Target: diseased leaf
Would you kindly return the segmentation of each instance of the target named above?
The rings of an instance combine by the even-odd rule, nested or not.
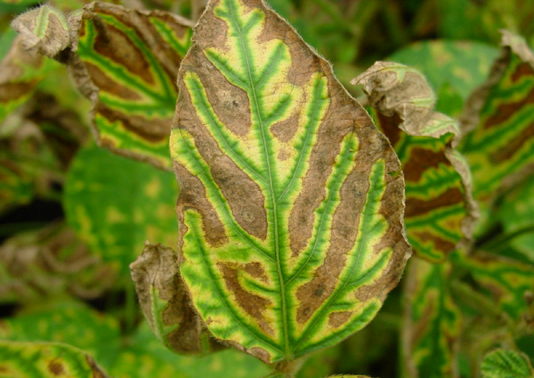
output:
[[[121,345],[119,325],[117,320],[111,316],[104,316],[81,302],[65,301],[66,302],[52,303],[35,307],[14,317],[3,319],[0,325],[0,339],[13,341],[26,342],[46,341],[68,343],[89,353],[104,367],[111,366],[117,355]]]
[[[512,350],[502,349],[496,349],[485,356],[481,366],[482,374],[483,378],[530,378],[534,377],[534,371],[527,356],[523,354]]]
[[[66,344],[56,343],[35,343],[13,342],[0,341],[0,377],[13,378],[49,378],[63,376],[71,378],[104,378],[108,376],[105,373],[88,354],[83,351]]]
[[[398,154],[402,164],[406,185],[406,205],[405,220],[408,238],[418,256],[434,262],[441,261],[462,242],[471,238],[473,225],[476,218],[476,206],[471,196],[471,187],[469,169],[458,152],[454,150],[455,140],[459,133],[457,122],[443,114],[434,111],[435,96],[424,77],[416,70],[398,63],[378,62],[351,82],[355,84],[361,84],[368,96],[371,106],[377,110],[377,116],[381,130],[385,133]]]
[[[209,344],[209,335],[203,331],[201,320],[191,305],[187,290],[178,270],[178,256],[172,249],[161,245],[146,244],[142,254],[130,266],[132,277],[136,285],[136,289],[143,312],[157,338],[169,349],[184,354],[197,354],[203,352],[203,342]]]
[[[171,164],[168,147],[168,138],[177,97],[175,83],[179,65],[190,45],[191,26],[190,22],[169,12],[129,10],[117,5],[95,2],[86,6],[83,11],[69,20],[74,32],[79,31],[77,44],[74,49],[76,53],[69,58],[69,66],[76,83],[84,95],[92,101],[93,131],[100,145],[120,154],[148,162],[162,168],[170,170]]]
[[[76,238],[72,229],[63,224],[53,224],[48,227],[32,232],[20,233],[6,240],[0,247],[0,302],[7,302],[30,303],[45,297],[51,297],[68,293],[91,300],[113,285],[117,274],[110,267],[103,264],[98,257],[88,251],[87,247]]]
[[[403,376],[412,378],[441,377],[458,377],[456,358],[461,332],[461,312],[452,299],[449,292],[448,285],[450,278],[451,266],[446,262],[439,264],[432,264],[421,259],[410,259],[405,276],[404,305],[404,318],[402,334],[402,348]]]
[[[197,378],[201,377],[218,378],[254,378],[267,376],[270,370],[265,364],[252,357],[234,349],[228,349],[202,357],[182,356],[173,353],[164,347],[162,343],[156,339],[147,324],[142,324],[138,330],[130,339],[128,344],[115,359],[112,367],[108,369],[112,377],[117,378]]]
[[[22,40],[22,44],[27,52],[37,54],[41,54],[51,58],[55,56],[70,45],[71,41],[68,23],[66,18],[61,11],[49,5],[43,5],[20,15],[11,22],[11,27],[21,34]]]
[[[138,246],[147,240],[155,243],[160,242],[167,245],[176,245],[177,229],[174,206],[178,190],[177,185],[172,173],[159,170],[149,165],[114,155],[96,145],[80,150],[74,159],[66,178],[64,204],[67,220],[78,233],[81,239],[85,241],[91,250],[102,255],[104,261],[110,262],[120,270],[122,278],[129,279],[129,264],[135,260],[139,253]]]
[[[451,255],[455,264],[468,268],[475,282],[482,287],[491,298],[496,302],[499,311],[506,313],[509,317],[517,323],[523,321],[525,317],[530,318],[534,317],[534,306],[532,300],[532,293],[534,293],[534,267],[518,262],[501,257],[478,252],[468,256],[463,256],[458,253]]]
[[[470,99],[462,118],[462,125],[466,132],[473,130],[466,135],[461,147],[470,165],[473,177],[474,198],[485,206],[499,193],[517,183],[524,175],[534,171],[534,55],[529,49],[525,41],[509,32],[503,31],[503,55],[495,62],[489,80]]]
[[[196,308],[212,333],[266,362],[290,361],[315,350],[332,345],[366,325],[378,311],[386,295],[397,283],[410,251],[403,234],[403,182],[399,162],[384,136],[378,132],[362,107],[352,99],[333,76],[331,66],[313,52],[287,24],[259,0],[212,0],[195,29],[194,43],[180,68],[178,79],[179,96],[176,116],[171,135],[171,151],[180,191],[177,207],[180,233],[179,252],[183,259],[181,270]]]

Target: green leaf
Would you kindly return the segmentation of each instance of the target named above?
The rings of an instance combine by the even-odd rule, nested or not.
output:
[[[71,66],[75,80],[81,91],[92,101],[94,133],[100,145],[120,154],[148,162],[170,171],[171,165],[168,147],[168,139],[177,96],[175,82],[179,65],[190,45],[191,26],[189,21],[164,11],[145,11],[129,10],[117,5],[95,2],[86,6],[81,14],[71,18],[71,25],[79,24],[79,40],[77,46],[77,57],[73,55]]]
[[[109,370],[110,374],[115,378],[166,378],[170,377],[177,378],[196,378],[200,377],[221,378],[247,378],[267,376],[270,370],[266,365],[254,358],[234,349],[229,349],[202,357],[183,356],[177,355],[165,348],[161,342],[156,339],[147,324],[142,324],[134,336],[130,338],[128,344],[115,359],[113,365]]]
[[[389,139],[401,161],[406,182],[406,204],[405,221],[408,239],[418,256],[434,262],[443,261],[448,253],[454,250],[460,242],[470,239],[475,217],[475,205],[471,195],[469,170],[462,157],[454,148],[459,131],[457,123],[443,114],[434,111],[435,96],[424,77],[416,70],[401,64],[386,62],[378,62],[352,81],[353,84],[362,84],[372,107],[376,109],[378,121],[381,129]]]
[[[42,378],[63,376],[73,378],[105,378],[106,375],[102,369],[98,367],[94,360],[83,351],[68,345],[59,343],[34,343],[12,342],[0,341],[0,377],[34,378]]]
[[[215,337],[229,342],[266,362],[289,361],[321,348],[333,345],[366,325],[378,311],[387,293],[396,285],[410,251],[403,235],[403,182],[398,159],[383,135],[379,133],[362,107],[346,92],[333,75],[331,66],[314,53],[283,20],[260,1],[221,0],[210,2],[195,30],[194,43],[182,64],[178,77],[179,97],[171,138],[171,151],[180,190],[177,208],[180,234],[179,253],[184,259],[181,270],[196,308]]]
[[[67,343],[84,350],[94,356],[98,362],[105,366],[110,366],[119,351],[120,343],[119,325],[116,319],[110,316],[104,316],[80,302],[66,301],[57,303],[52,303],[35,307],[14,317],[3,319],[0,331],[0,339],[23,342],[36,341],[49,341]]]
[[[177,185],[172,173],[159,170],[149,165],[115,155],[97,146],[92,146],[80,150],[74,159],[66,178],[64,204],[67,220],[74,228],[92,251],[101,255],[104,261],[112,262],[126,280],[129,276],[128,265],[138,257],[140,248],[146,240],[155,243],[161,242],[167,245],[176,245],[177,231],[174,206],[178,192]]]
[[[19,162],[4,158],[1,153],[0,158],[0,213],[3,213],[7,210],[17,206],[26,204],[33,198],[34,192],[32,177],[20,166]]]
[[[522,353],[519,353],[512,350],[502,349],[496,349],[485,356],[481,366],[482,374],[484,378],[530,378],[534,377],[534,371],[527,356]]]
[[[465,138],[460,148],[466,156],[472,171],[475,198],[482,204],[487,204],[500,192],[516,183],[534,169],[534,55],[522,39],[507,32],[503,32],[503,55],[495,62],[491,76],[486,83],[470,100],[463,117],[463,126],[466,132],[472,130]]]
[[[462,330],[461,313],[451,298],[448,287],[448,282],[450,278],[451,266],[447,262],[440,264],[432,264],[420,259],[410,259],[407,270],[404,291],[404,318],[402,334],[403,362],[403,375],[407,377],[453,377],[457,370],[455,366],[456,356]]]
[[[429,41],[417,42],[401,49],[389,56],[387,60],[404,64],[415,68],[423,73],[436,93],[439,93],[444,85],[449,85],[465,101],[475,89],[484,82],[490,69],[492,61],[498,56],[498,49],[483,43],[470,41],[436,40],[438,41]]]

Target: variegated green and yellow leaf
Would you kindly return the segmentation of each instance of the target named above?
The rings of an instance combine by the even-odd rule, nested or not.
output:
[[[377,62],[369,69],[353,80],[353,84],[362,84],[368,96],[372,107],[376,109],[378,123],[397,152],[402,164],[406,185],[406,206],[405,221],[408,239],[418,256],[434,262],[441,261],[463,240],[470,239],[472,226],[475,218],[475,205],[470,193],[470,180],[468,167],[454,147],[455,138],[459,133],[458,125],[453,119],[434,111],[435,97],[425,78],[416,70],[398,63]]]
[[[483,378],[534,378],[534,371],[528,358],[525,354],[512,350],[500,348],[502,349],[497,349],[487,354],[481,364],[481,370]]]
[[[75,229],[82,240],[86,242],[93,252],[101,255],[104,261],[110,262],[121,272],[122,278],[129,280],[129,264],[137,258],[140,246],[147,240],[154,243],[162,243],[166,245],[176,245],[177,235],[177,225],[174,207],[178,190],[177,185],[172,173],[163,171],[143,163],[115,155],[104,149],[97,146],[91,146],[80,150],[73,160],[67,175],[65,186],[64,206],[68,223]]]
[[[194,42],[179,71],[177,112],[171,135],[171,152],[180,189],[177,207],[180,233],[179,252],[183,257],[181,269],[195,306],[212,333],[267,362],[292,360],[313,351],[336,343],[366,325],[379,309],[387,293],[397,282],[410,252],[403,235],[403,182],[399,162],[384,136],[378,132],[363,108],[349,96],[332,74],[331,66],[310,49],[290,27],[260,0],[218,0],[210,2],[195,30]]]
[[[49,378],[58,377],[81,378],[104,378],[108,376],[105,373],[96,363],[93,358],[83,351],[66,344],[57,343],[19,342],[0,341],[0,377],[9,378]]]
[[[175,82],[179,64],[190,46],[191,26],[189,21],[164,11],[147,11],[129,10],[117,5],[96,2],[86,6],[81,14],[71,18],[71,25],[79,24],[79,39],[77,45],[77,56],[72,57],[74,63],[70,66],[80,90],[92,100],[94,132],[100,145],[126,156],[149,162],[159,167],[170,169],[171,165],[168,147],[168,139],[177,96]]]
[[[403,371],[403,376],[412,378],[443,377],[457,377],[456,353],[461,332],[461,313],[449,293],[448,284],[450,277],[451,267],[449,263],[433,264],[421,259],[412,259],[409,263],[405,277],[404,304],[404,319],[402,333],[402,345],[403,355],[402,359]]]
[[[464,256],[458,253],[452,255],[453,263],[468,269],[474,280],[497,305],[500,312],[507,314],[510,319],[516,322],[520,322],[527,318],[531,318],[534,314],[534,307],[531,296],[534,291],[534,267],[529,265],[497,256],[477,252],[469,256]]]
[[[143,252],[134,263],[130,264],[130,269],[143,313],[156,337],[168,348],[182,354],[197,354],[210,351],[210,342],[213,349],[223,349],[222,344],[216,344],[204,330],[200,319],[192,307],[189,295],[179,271],[178,260],[178,254],[171,248],[165,247],[160,244],[146,244]]]
[[[491,75],[486,84],[470,99],[463,117],[463,126],[467,131],[472,130],[462,143],[461,148],[467,159],[472,170],[474,197],[482,204],[486,204],[492,200],[496,194],[514,184],[526,174],[534,170],[534,55],[524,40],[508,32],[503,32],[503,54],[494,64]]]

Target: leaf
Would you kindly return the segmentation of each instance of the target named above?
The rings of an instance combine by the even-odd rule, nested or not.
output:
[[[534,171],[534,97],[534,56],[523,39],[503,30],[503,55],[495,62],[489,79],[470,99],[462,118],[462,127],[467,131],[472,130],[465,138],[460,148],[467,158],[472,171],[474,190],[473,195],[481,204],[486,205],[499,193],[515,184],[528,174]]]
[[[19,233],[5,241],[0,247],[0,302],[32,303],[43,298],[48,298],[68,293],[87,299],[93,299],[112,286],[115,281],[116,275],[110,267],[105,265],[76,238],[73,230],[62,223],[54,224],[31,232]]]
[[[421,259],[411,259],[408,265],[404,290],[404,318],[402,334],[402,360],[404,367],[403,376],[410,377],[459,377],[455,361],[462,330],[461,312],[452,299],[448,287],[448,283],[450,279],[451,265],[447,262],[440,264],[432,264]]]
[[[158,167],[170,170],[171,164],[168,147],[168,138],[176,101],[175,79],[180,63],[190,44],[191,26],[189,21],[164,11],[147,11],[129,10],[117,5],[95,2],[86,6],[81,14],[71,17],[71,26],[74,31],[79,30],[79,39],[75,48],[77,55],[71,56],[69,68],[81,92],[92,101],[93,131],[100,145],[122,155],[151,163]]]
[[[490,255],[480,252],[467,256],[463,256],[459,254],[451,255],[454,263],[465,268],[469,269],[470,273],[477,284],[485,290],[486,294],[492,298],[497,305],[498,311],[504,312],[513,320],[517,323],[523,321],[523,319],[534,316],[534,308],[532,300],[532,294],[534,291],[534,267],[502,257]]]
[[[122,279],[129,279],[129,264],[135,260],[139,253],[138,248],[147,240],[154,243],[162,243],[166,245],[176,245],[177,231],[174,206],[178,192],[176,182],[171,173],[162,171],[149,165],[114,155],[96,145],[80,150],[72,162],[65,184],[64,206],[68,223],[76,230],[80,238],[85,241],[91,250],[102,255],[103,261],[110,262],[120,270]]]
[[[267,362],[290,361],[315,350],[334,344],[366,325],[379,309],[387,293],[396,285],[410,251],[403,235],[403,182],[398,160],[384,136],[378,132],[362,107],[348,95],[333,76],[331,66],[315,54],[284,21],[260,1],[221,0],[210,2],[195,30],[194,43],[180,68],[178,79],[179,95],[175,120],[171,134],[171,151],[180,190],[177,208],[180,234],[178,253],[183,257],[181,269],[195,306],[214,336],[230,343]]]
[[[497,349],[489,353],[485,356],[481,366],[482,374],[484,378],[529,378],[534,377],[534,371],[527,356],[522,353],[519,353],[512,350],[503,349]]]
[[[13,377],[28,378],[33,377],[40,378],[64,376],[74,378],[105,378],[107,376],[102,369],[98,367],[94,360],[84,352],[69,345],[57,343],[33,343],[11,342],[0,341],[0,377]]]
[[[117,355],[121,345],[119,325],[117,320],[113,317],[108,315],[104,316],[81,302],[66,301],[64,302],[54,302],[36,307],[14,317],[1,320],[0,339],[13,341],[26,342],[46,341],[68,343],[89,353],[103,366],[110,367]]]
[[[171,248],[165,247],[160,244],[146,244],[142,254],[130,266],[132,277],[136,285],[136,289],[141,307],[145,316],[149,323],[152,330],[156,336],[167,348],[183,354],[196,354],[203,351],[202,341],[209,343],[209,336],[203,331],[200,319],[190,304],[190,300],[187,290],[178,270],[177,254]]]
[[[164,347],[156,338],[145,322],[130,339],[128,344],[115,359],[113,365],[109,370],[110,374],[115,378],[166,378],[170,377],[177,378],[196,378],[200,377],[221,378],[247,378],[267,376],[270,370],[265,364],[254,358],[234,349],[228,349],[202,357],[184,356],[177,355]]]
[[[477,87],[483,83],[489,72],[492,61],[498,56],[498,50],[492,46],[480,42],[447,40],[441,40],[423,41],[414,43],[398,50],[387,58],[388,61],[401,63],[416,69],[424,75],[435,92],[439,93],[444,85],[449,85],[465,101]]]
[[[11,22],[11,27],[21,34],[23,47],[29,52],[36,54],[41,54],[51,58],[55,56],[60,52],[68,47],[71,43],[69,27],[67,20],[61,11],[49,5],[43,5],[20,15]]]
[[[3,152],[0,156],[0,213],[3,213],[12,208],[21,205],[27,204],[33,198],[34,190],[31,177],[20,165],[17,161],[13,161],[3,156]]]
[[[476,216],[476,206],[471,196],[471,185],[468,166],[454,148],[459,131],[457,123],[443,114],[434,111],[435,97],[425,78],[415,69],[396,63],[378,62],[351,82],[355,84],[361,84],[369,98],[371,106],[377,110],[377,116],[381,129],[386,135],[397,152],[401,161],[406,182],[406,204],[405,221],[408,238],[418,256],[433,262],[443,261],[448,253],[456,249],[460,243],[470,240]]]

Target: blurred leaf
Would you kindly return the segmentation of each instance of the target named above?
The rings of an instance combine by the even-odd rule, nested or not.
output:
[[[447,85],[465,101],[472,92],[486,79],[493,61],[498,53],[497,49],[483,43],[446,40],[417,42],[401,49],[389,56],[387,60],[401,63],[415,68],[422,72],[436,93],[442,92],[442,86]],[[455,108],[452,114],[445,112],[445,109],[437,109],[451,115],[459,110]]]
[[[361,84],[368,96],[370,105],[377,110],[379,127],[386,135],[397,152],[402,164],[406,186],[406,200],[405,221],[408,238],[418,256],[434,262],[441,261],[463,241],[470,239],[475,217],[475,205],[470,193],[471,187],[468,167],[458,152],[454,150],[455,140],[459,133],[458,126],[454,120],[440,113],[434,111],[435,96],[424,77],[416,70],[401,64],[386,62],[378,62],[353,80],[353,84]]]
[[[521,353],[516,352],[512,350],[502,349],[496,349],[485,356],[481,366],[482,374],[483,378],[530,378],[534,377],[534,371],[527,356]]]
[[[534,55],[521,38],[503,31],[503,55],[495,62],[490,78],[470,99],[462,118],[462,126],[466,132],[471,131],[462,142],[461,149],[466,156],[472,171],[475,199],[485,206],[501,191],[512,186],[534,169]]]
[[[168,137],[177,97],[175,82],[179,64],[190,46],[191,22],[168,12],[129,10],[118,5],[96,2],[86,6],[83,11],[71,16],[69,21],[75,32],[79,30],[79,39],[76,52],[69,59],[71,71],[80,91],[92,101],[92,109],[94,132],[100,145],[123,155],[148,162],[170,171],[171,163],[168,147]]]
[[[116,319],[110,316],[104,316],[80,302],[66,301],[65,302],[53,303],[32,308],[14,317],[1,320],[0,339],[15,341],[49,341],[67,343],[84,350],[94,357],[102,366],[107,367],[111,366],[116,357],[120,347],[120,336],[118,323]]]
[[[341,345],[339,344],[328,348],[324,349],[314,353],[307,357],[302,366],[296,374],[296,378],[310,378],[325,377],[335,372],[335,365],[341,357],[340,353],[341,351]]]
[[[248,378],[265,376],[271,371],[269,367],[253,357],[234,349],[230,349],[202,357],[181,356],[173,353],[164,347],[154,336],[147,324],[142,324],[137,332],[129,341],[125,349],[118,355],[109,371],[114,378],[166,378],[170,377],[177,378],[196,378],[200,377],[219,378]]]
[[[0,247],[0,302],[10,302],[27,303],[64,294],[68,292],[83,298],[94,298],[113,285],[116,274],[108,266],[101,264],[100,259],[90,253],[85,246],[75,236],[73,230],[62,224],[53,224],[43,229],[32,232],[20,233],[4,242]]]
[[[176,181],[172,173],[159,170],[149,165],[115,155],[104,149],[94,146],[90,146],[79,151],[72,163],[66,179],[65,188],[64,205],[67,219],[93,252],[102,255],[103,260],[112,262],[115,267],[119,268],[123,279],[129,279],[129,264],[135,260],[142,246],[146,240],[167,245],[176,245],[178,233],[174,206],[178,192]]]
[[[11,378],[47,378],[58,377],[81,378],[105,378],[106,376],[103,370],[99,368],[93,359],[83,351],[66,344],[56,343],[34,343],[12,342],[0,341],[0,377]]]
[[[417,258],[412,258],[409,262],[405,278],[404,295],[404,307],[405,311],[402,335],[403,358],[403,376],[424,378],[431,377],[457,377],[456,354],[461,333],[461,313],[449,294],[448,283],[452,267],[446,262],[439,264],[432,264]]]
[[[0,214],[11,208],[20,205],[27,204],[33,198],[34,192],[32,177],[27,172],[23,170],[18,161],[7,158],[5,158],[3,153],[0,153]]]

